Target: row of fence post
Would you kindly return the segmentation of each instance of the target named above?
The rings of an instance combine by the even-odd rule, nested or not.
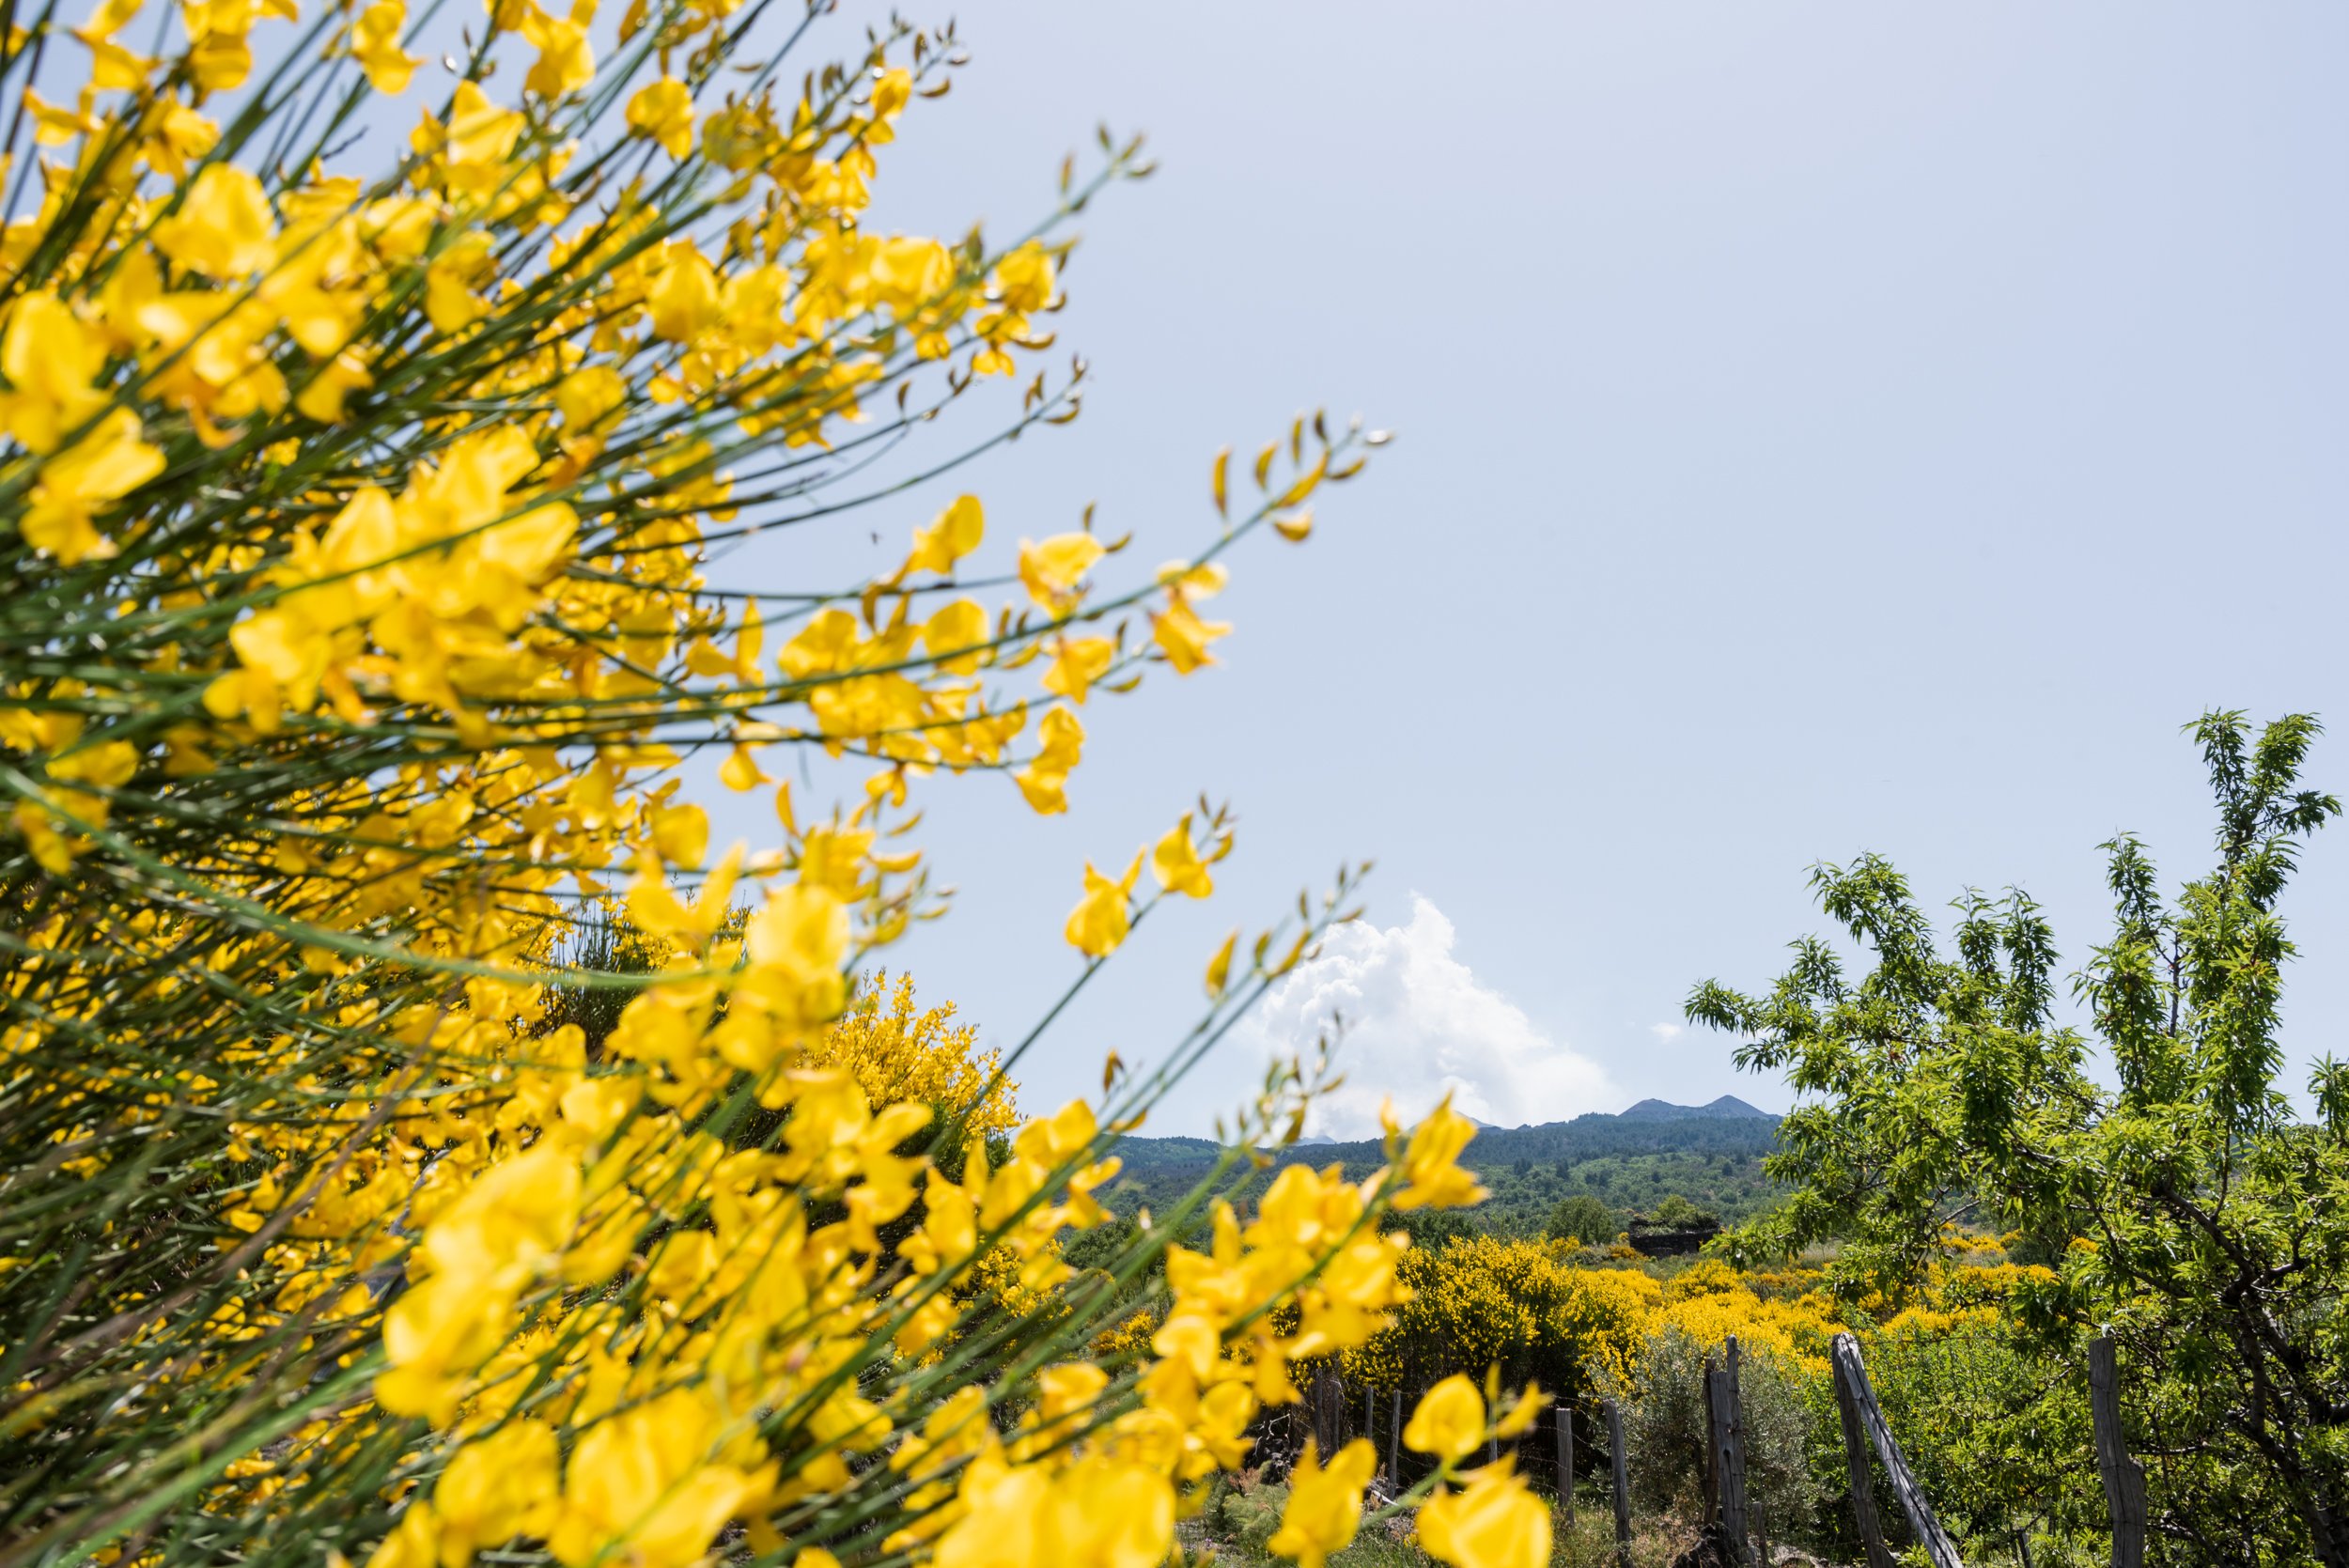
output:
[[[1890,1431],[1869,1384],[1856,1339],[1841,1334],[1832,1342],[1831,1351],[1856,1526],[1867,1551],[1870,1568],[1894,1568],[1875,1514],[1868,1467],[1868,1450],[1873,1446],[1916,1537],[1937,1568],[1962,1568],[1955,1545],[1939,1523]],[[2110,1560],[2113,1568],[2142,1568],[2147,1509],[2143,1467],[2127,1452],[2122,1429],[2115,1346],[2108,1334],[2092,1342],[2089,1348],[2091,1407],[2098,1464],[2111,1527]]]
[[[1870,1384],[1856,1339],[1842,1334],[1832,1343],[1831,1353],[1856,1529],[1866,1552],[1869,1568],[1895,1568],[1875,1509],[1871,1457],[1882,1465],[1916,1538],[1936,1568],[1964,1568],[1954,1544],[1934,1512],[1888,1424]],[[1739,1345],[1733,1335],[1725,1340],[1721,1357],[1706,1358],[1703,1390],[1705,1434],[1702,1470],[1704,1526],[1731,1562],[1768,1566],[1772,1559],[1766,1510],[1749,1485]],[[1628,1567],[1630,1541],[1627,1459],[1620,1408],[1610,1399],[1600,1405],[1607,1427],[1619,1560]],[[1574,1520],[1572,1406],[1562,1405],[1558,1412],[1560,1498],[1567,1524]],[[2139,1568],[2137,1557],[2123,1561],[2116,1534],[2115,1568]]]
[[[1606,1426],[1618,1555],[1625,1568],[1628,1568],[1631,1539],[1627,1461],[1621,1411],[1611,1399],[1600,1402],[1600,1415]],[[1558,1452],[1558,1493],[1564,1522],[1570,1528],[1575,1523],[1573,1405],[1562,1402],[1556,1411]]]
[[[1867,1446],[1873,1446],[1909,1520],[1912,1530],[1937,1568],[1962,1568],[1957,1551],[1916,1482],[1869,1386],[1857,1342],[1849,1335],[1837,1336],[1831,1347],[1856,1523],[1867,1549],[1870,1568],[1893,1568],[1875,1516],[1867,1467]],[[2111,1568],[2141,1568],[2148,1517],[2143,1466],[2127,1452],[2122,1427],[2115,1345],[2108,1334],[2091,1342],[2089,1352],[2091,1408],[2097,1458],[2110,1525]],[[2029,1564],[2028,1544],[2021,1554]]]
[[[1618,1542],[1626,1554],[1630,1538],[1627,1459],[1624,1446],[1622,1415],[1612,1400],[1601,1402],[1599,1415],[1606,1427]],[[1574,1459],[1573,1405],[1562,1402],[1557,1410],[1557,1461],[1559,1495],[1567,1523],[1574,1522]],[[1385,1434],[1385,1474],[1391,1485],[1402,1486],[1400,1436],[1405,1424],[1404,1389],[1390,1389],[1391,1411]],[[1312,1405],[1316,1413],[1316,1425],[1342,1405],[1345,1397],[1335,1374],[1325,1374],[1330,1382],[1317,1384]],[[1361,1432],[1376,1444],[1379,1436],[1376,1420],[1377,1393],[1376,1386],[1364,1386]],[[1488,1459],[1498,1449],[1488,1444]]]
[[[1955,1544],[1937,1516],[1877,1403],[1855,1336],[1841,1333],[1831,1341],[1830,1354],[1855,1529],[1871,1568],[1895,1568],[1875,1507],[1871,1460],[1880,1464],[1915,1539],[1936,1568],[1964,1568]],[[1734,1561],[1769,1566],[1768,1521],[1761,1499],[1749,1489],[1738,1341],[1730,1336],[1719,1358],[1707,1356],[1703,1391],[1706,1435],[1703,1471],[1704,1523],[1719,1535]],[[2114,1345],[2102,1336],[2090,1346],[2091,1404],[2098,1462],[2112,1524],[2111,1568],[2141,1568],[2147,1511],[2143,1467],[2126,1451],[2122,1434]],[[1628,1568],[1631,1540],[1627,1462],[1621,1410],[1612,1399],[1602,1401],[1619,1558]],[[1567,1526],[1575,1522],[1573,1405],[1562,1402],[1557,1410],[1558,1498]],[[1387,1475],[1400,1486],[1398,1440],[1404,1422],[1402,1389],[1395,1389],[1387,1436]],[[1363,1430],[1376,1437],[1376,1389],[1364,1388]]]
[[[1953,1542],[1940,1524],[1890,1428],[1869,1383],[1857,1341],[1848,1334],[1834,1339],[1831,1355],[1856,1530],[1865,1549],[1869,1568],[1895,1568],[1875,1509],[1871,1458],[1881,1464],[1916,1538],[1936,1568],[1964,1568]],[[1766,1511],[1749,1486],[1739,1343],[1733,1335],[1725,1340],[1720,1358],[1706,1358],[1703,1395],[1706,1437],[1703,1460],[1703,1525],[1731,1563],[1769,1565],[1771,1559]],[[1624,1514],[1621,1455],[1617,1455],[1619,1514]],[[1619,1543],[1627,1544],[1627,1517],[1619,1526]],[[1610,1427],[1619,1433],[1619,1421],[1610,1408]]]

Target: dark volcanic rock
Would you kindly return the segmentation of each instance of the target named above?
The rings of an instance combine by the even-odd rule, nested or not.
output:
[[[1708,1219],[1678,1224],[1660,1224],[1650,1221],[1634,1220],[1626,1230],[1628,1244],[1643,1255],[1653,1257],[1688,1255],[1698,1252],[1705,1242],[1719,1234],[1722,1227],[1718,1220]]]

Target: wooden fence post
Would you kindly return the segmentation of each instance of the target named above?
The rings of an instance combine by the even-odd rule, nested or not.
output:
[[[1627,1461],[1620,1406],[1611,1399],[1605,1402],[1604,1408],[1609,1436],[1618,1557],[1623,1568],[1629,1568],[1631,1537],[1627,1475]]]
[[[1574,1494],[1572,1406],[1562,1401],[1557,1411],[1558,1434],[1558,1462],[1559,1492],[1565,1521],[1569,1528],[1573,1525],[1575,1516]]]
[[[1758,1495],[1750,1500],[1758,1568],[1773,1568],[1771,1547],[1769,1543],[1766,1512],[1762,1498]]]
[[[1835,1336],[1830,1348],[1841,1388],[1846,1376],[1858,1414],[1909,1522],[1914,1536],[1937,1568],[1962,1568],[1962,1559],[1917,1483],[1870,1387],[1856,1339],[1847,1333]]]
[[[1325,1460],[1333,1455],[1343,1444],[1346,1400],[1342,1378],[1331,1363],[1325,1360],[1316,1371],[1310,1388],[1311,1421],[1310,1429]]]
[[[1834,1385],[1841,1415],[1846,1464],[1856,1529],[1861,1541],[1869,1568],[1896,1568],[1883,1538],[1874,1498],[1867,1441],[1855,1393],[1846,1369],[1839,1356],[1833,1359]]]
[[[1749,1549],[1749,1521],[1745,1484],[1745,1460],[1739,1376],[1740,1354],[1736,1339],[1730,1335],[1725,1342],[1722,1368],[1716,1377],[1713,1401],[1716,1420],[1714,1446],[1717,1459],[1720,1520],[1735,1559],[1744,1560]]]
[[[1705,1358],[1703,1382],[1704,1446],[1702,1475],[1703,1492],[1702,1524],[1708,1527],[1718,1519],[1719,1509],[1719,1421],[1716,1395],[1719,1363],[1712,1355]]]
[[[2111,1523],[2111,1561],[2114,1568],[2141,1568],[2147,1514],[2143,1467],[2127,1453],[2122,1429],[2114,1343],[2108,1334],[2090,1343],[2090,1375],[2092,1419],[2097,1456]]]
[[[1388,1450],[1388,1473],[1390,1481],[1399,1492],[1401,1488],[1397,1443],[1403,1426],[1402,1408],[1402,1390],[1399,1386],[1392,1393],[1392,1416]]]

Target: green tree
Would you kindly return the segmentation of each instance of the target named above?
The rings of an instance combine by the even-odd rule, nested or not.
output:
[[[1921,1279],[1952,1218],[2022,1231],[2056,1273],[2016,1297],[2038,1347],[2084,1397],[2084,1342],[2102,1331],[2118,1341],[2132,1447],[2146,1459],[2157,1560],[2349,1563],[2349,1329],[2339,1310],[2349,1273],[2349,1071],[2326,1060],[2310,1084],[2319,1119],[2303,1121],[2279,1087],[2282,968],[2295,952],[2277,907],[2309,834],[2341,810],[2336,798],[2299,785],[2316,721],[2295,714],[2254,730],[2241,713],[2217,712],[2193,724],[2219,811],[2217,865],[2165,902],[2144,846],[2126,833],[2106,844],[2115,929],[2072,982],[2090,1021],[2086,1033],[2055,1018],[2057,952],[2050,927],[2026,894],[1963,894],[1949,952],[1893,866],[1875,856],[1812,873],[1821,906],[1872,960],[1858,976],[1826,939],[1797,941],[1794,966],[1764,995],[1703,983],[1687,1004],[1689,1019],[1741,1035],[1740,1066],[1785,1073],[1803,1101],[1782,1123],[1768,1172],[1793,1190],[1786,1203],[1740,1229],[1732,1248],[1757,1256],[1841,1236],[1838,1285],[1899,1291]],[[2092,1040],[2118,1086],[2107,1088],[2087,1070]]]
[[[1656,1204],[1649,1218],[1655,1223],[1671,1226],[1692,1225],[1711,1222],[1717,1218],[1681,1194],[1672,1193],[1665,1196]]]
[[[1587,1244],[1609,1242],[1618,1234],[1622,1227],[1610,1210],[1597,1198],[1587,1193],[1576,1193],[1563,1198],[1552,1207],[1545,1222],[1545,1234],[1552,1237],[1576,1239]]]

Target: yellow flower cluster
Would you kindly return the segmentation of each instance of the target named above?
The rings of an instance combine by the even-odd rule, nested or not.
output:
[[[724,172],[739,219],[713,254],[633,185],[588,214],[566,172],[577,151],[544,129],[597,78],[584,23],[502,0],[491,18],[540,50],[515,108],[469,77],[417,129],[411,160],[379,181],[310,170],[272,188],[243,165],[186,162],[223,149],[199,107],[204,92],[242,82],[253,23],[293,8],[191,8],[188,100],[152,88],[170,62],[135,60],[108,41],[138,8],[111,4],[83,35],[102,64],[75,114],[43,110],[44,143],[81,147],[80,165],[45,164],[42,210],[8,226],[0,259],[50,263],[48,283],[13,294],[0,322],[0,424],[20,448],[0,476],[23,487],[23,543],[67,567],[185,536],[164,496],[145,491],[182,439],[219,453],[218,467],[284,472],[288,514],[214,505],[180,577],[240,582],[243,603],[203,693],[227,738],[268,736],[324,705],[346,723],[373,723],[386,705],[438,711],[473,743],[501,732],[543,747],[592,732],[601,753],[569,815],[573,831],[601,837],[599,804],[668,755],[661,744],[610,745],[655,727],[692,685],[735,748],[728,783],[757,786],[756,749],[789,736],[750,709],[800,704],[827,745],[906,769],[998,768],[1031,720],[1028,701],[992,698],[977,677],[1050,653],[1042,693],[1079,706],[1096,682],[1150,657],[1189,674],[1223,629],[1194,613],[1227,579],[1221,562],[1175,562],[1159,574],[1149,648],[1076,631],[1104,544],[1085,531],[1019,543],[1017,573],[1044,626],[963,594],[927,609],[985,536],[977,500],[957,500],[858,608],[817,607],[763,669],[760,599],[714,617],[694,597],[704,524],[732,521],[743,499],[726,461],[773,444],[818,446],[910,366],[967,351],[970,375],[1005,372],[1059,298],[1054,251],[1033,240],[991,259],[930,240],[873,237],[857,226],[874,159],[916,86],[908,70],[877,66],[871,92],[781,107],[761,91],[696,118],[693,85],[665,74],[630,98],[626,124],[675,158]],[[34,795],[18,827],[57,870],[105,814],[74,787],[92,767],[66,737],[27,737],[21,750],[57,788]],[[421,375],[438,375],[433,406],[496,407],[477,422],[421,410],[413,462],[347,460]],[[1036,810],[1059,811],[1084,734],[1067,706],[1053,704],[1019,779]],[[404,91],[414,61],[398,51],[401,0],[377,0],[345,45],[379,92]],[[638,6],[620,31],[718,47],[720,14],[685,8],[656,23]],[[1264,510],[1297,505],[1333,472],[1327,450]],[[206,674],[184,641],[160,650],[163,668]],[[210,760],[193,725],[176,755],[182,768]],[[327,432],[317,450],[273,438],[280,428]],[[536,274],[506,270],[514,255],[541,258]]]
[[[445,1562],[520,1534],[544,1538],[561,1560],[582,1564],[615,1553],[652,1566],[697,1561],[723,1523],[737,1517],[771,1539],[775,1514],[849,1483],[851,1461],[894,1436],[894,1422],[847,1376],[877,1336],[916,1352],[948,1335],[958,1317],[947,1284],[974,1265],[983,1234],[1003,1234],[1045,1285],[1065,1269],[1045,1245],[1062,1227],[1099,1218],[1086,1193],[1115,1168],[1105,1162],[1067,1178],[1061,1203],[1037,1203],[1057,1169],[1092,1147],[1097,1128],[1081,1103],[1020,1129],[1012,1160],[993,1171],[976,1141],[956,1183],[924,1160],[892,1152],[929,1120],[927,1108],[900,1102],[875,1114],[851,1077],[837,1068],[789,1073],[782,1149],[730,1149],[665,1117],[635,1117],[617,1137],[598,1137],[599,1102],[575,1123],[566,1114],[528,1153],[490,1167],[430,1219],[408,1269],[413,1283],[385,1316],[386,1374],[375,1383],[380,1405],[505,1443],[519,1423],[569,1433],[572,1451],[558,1489],[524,1490],[540,1514],[452,1513],[442,1484],[412,1505],[374,1560],[381,1565]],[[879,1232],[920,1198],[925,1217],[890,1250],[911,1265],[888,1293],[869,1288],[885,1249]],[[786,1475],[759,1415],[791,1409],[803,1442]],[[932,1467],[952,1456],[936,1434],[973,1416],[967,1401],[930,1418]],[[845,1217],[817,1225],[809,1208],[830,1201]],[[664,1221],[674,1227],[638,1253],[639,1238]]]
[[[910,1552],[948,1562],[1157,1561],[1186,1484],[1243,1456],[1259,1405],[1289,1396],[1289,1362],[1361,1346],[1408,1296],[1375,1219],[1388,1207],[1472,1201],[1464,1120],[1439,1112],[1367,1184],[1298,1172],[1248,1224],[1221,1213],[1212,1248],[1170,1261],[1174,1309],[1131,1362],[1082,1360],[1095,1335],[1133,1320],[1132,1294],[1072,1295],[1059,1237],[1095,1223],[1134,1095],[1018,1123],[997,1068],[945,1015],[853,984],[860,963],[944,907],[912,835],[931,780],[1005,773],[1034,813],[1064,812],[1094,696],[1210,663],[1229,545],[1259,525],[1302,539],[1312,497],[1357,471],[1373,438],[1299,418],[1252,466],[1261,503],[1237,516],[1218,461],[1215,540],[1126,590],[1103,582],[1122,549],[1083,527],[991,547],[976,496],[945,504],[891,570],[829,589],[744,587],[713,575],[734,548],[836,510],[859,474],[978,384],[1039,366],[1069,241],[1054,236],[1101,181],[1143,170],[1128,145],[1035,236],[1003,247],[872,231],[866,217],[878,152],[960,59],[949,37],[880,28],[856,62],[786,78],[731,0],[633,0],[613,29],[587,1],[489,0],[442,79],[404,0],[372,0],[303,18],[296,0],[105,0],[70,33],[48,13],[0,39],[39,199],[0,239],[0,549],[23,592],[0,638],[0,876],[11,962],[0,1041],[17,1099],[0,1142],[0,1426],[38,1436],[53,1487],[9,1518],[63,1560],[200,1512],[207,1554],[292,1537],[392,1568],[460,1568],[486,1550],[684,1568],[730,1530],[816,1564]],[[1090,960],[1115,951],[1149,896],[1207,897],[1230,818],[1202,807],[1111,878],[1091,868],[1066,938]],[[1210,965],[1214,1005],[1232,1010],[1301,956],[1338,912],[1328,907]],[[725,789],[772,799],[774,845],[717,846],[688,777],[706,764]],[[382,166],[342,167],[361,103],[418,92],[406,140]],[[581,929],[616,907],[655,955],[641,974],[568,965]],[[765,769],[779,753],[827,769],[842,803],[810,812]],[[1011,430],[1071,417],[1075,384],[1036,368]],[[65,96],[28,84],[70,46],[87,77]],[[575,990],[614,1003],[593,1035],[555,1002]]]
[[[848,1072],[873,1105],[910,1103],[959,1108],[965,1128],[984,1135],[1010,1133],[1014,1126],[1013,1086],[1002,1078],[998,1052],[976,1050],[976,1026],[956,1023],[953,1003],[916,1012],[912,976],[900,974],[893,986],[884,971],[862,986],[844,1015],[804,1050],[800,1064],[812,1068],[838,1067]]]
[[[1418,1129],[1396,1166],[1351,1185],[1337,1172],[1287,1167],[1244,1228],[1228,1203],[1216,1206],[1211,1250],[1169,1249],[1165,1275],[1174,1301],[1149,1343],[1158,1358],[1132,1381],[1133,1408],[1101,1419],[1116,1404],[1106,1371],[1084,1362],[1052,1369],[1016,1441],[1003,1445],[973,1411],[950,1420],[944,1406],[921,1442],[893,1458],[919,1481],[939,1473],[951,1457],[968,1459],[950,1505],[932,1514],[937,1562],[947,1568],[1038,1568],[1064,1562],[1156,1564],[1170,1552],[1180,1485],[1240,1464],[1252,1443],[1245,1433],[1261,1405],[1295,1400],[1289,1363],[1361,1343],[1402,1296],[1393,1273],[1402,1240],[1379,1234],[1372,1221],[1379,1208],[1453,1188],[1457,1170],[1438,1151],[1455,1144],[1454,1113],[1441,1109]],[[1369,1467],[1351,1452],[1324,1473],[1315,1503],[1330,1518],[1357,1519]],[[1293,1333],[1275,1331],[1272,1309],[1294,1302],[1300,1321]]]

